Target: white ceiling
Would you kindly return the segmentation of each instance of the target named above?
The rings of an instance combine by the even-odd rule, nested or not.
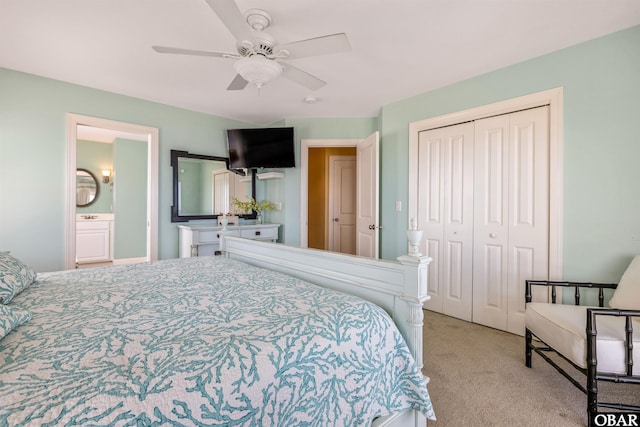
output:
[[[0,67],[12,69],[224,117],[260,124],[268,124],[283,118],[323,117],[369,117],[377,115],[381,106],[613,32],[640,24],[640,0],[237,0],[240,11],[260,7],[271,14],[274,23],[268,30],[280,44],[345,31],[353,48],[350,52],[293,60],[292,64],[326,81],[326,86],[313,92],[283,78],[272,81],[259,91],[250,85],[243,91],[226,91],[235,74],[232,59],[160,54],[151,49],[152,44],[215,51],[235,51],[235,40],[204,0],[0,0]],[[308,105],[302,101],[307,96],[317,97],[318,103]]]

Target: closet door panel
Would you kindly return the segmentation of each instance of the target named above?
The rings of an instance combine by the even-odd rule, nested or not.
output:
[[[427,248],[423,253],[432,258],[432,262],[429,265],[427,279],[427,291],[431,299],[425,302],[423,306],[427,309],[438,312],[442,312],[442,306],[443,294],[442,283],[439,279],[441,270],[439,261],[442,257],[438,255],[441,253],[441,239],[423,239]]]
[[[420,132],[418,136],[418,226],[425,231],[421,252],[433,257],[429,270],[429,293],[433,299],[424,306],[449,315],[522,335],[524,331],[524,281],[530,278],[549,279],[549,180],[550,172],[549,107],[539,107],[513,113],[476,120],[469,123]],[[544,290],[534,290],[533,301],[544,301],[548,299]]]
[[[444,229],[443,237],[445,248],[441,277],[445,291],[443,302],[443,312],[454,317],[470,321],[472,316],[473,284],[473,152],[474,127],[473,123],[466,123],[444,129],[445,137],[445,144],[443,156],[443,172],[444,176],[443,185]]]
[[[448,135],[446,139],[445,160],[445,170],[447,174],[444,181],[444,188],[446,216],[448,225],[452,226],[464,224],[465,218],[464,209],[467,204],[465,198],[465,191],[468,187],[468,183],[465,179],[465,167],[472,167],[472,163],[465,156],[465,134]]]
[[[509,207],[508,192],[509,152],[509,116],[505,115],[475,121],[475,148],[474,171],[475,179],[474,202],[474,262],[473,285],[473,322],[504,330],[507,324],[508,211]]]
[[[529,278],[544,280],[548,278],[549,188],[549,142],[548,106],[510,114],[510,147],[509,196],[510,200],[509,217],[509,254],[508,300],[508,331],[522,335],[524,331],[524,281]],[[536,289],[536,300],[546,300],[546,292]]]
[[[520,335],[524,335],[525,280],[535,277],[537,251],[529,245],[524,246],[513,246],[510,250],[509,268],[508,301],[508,308],[507,331]]]
[[[506,310],[505,275],[501,273],[506,269],[505,267],[504,246],[487,244],[483,248],[484,255],[481,260],[483,263],[481,271],[482,276],[482,280],[485,285],[482,293],[478,295],[482,309],[500,313]]]
[[[445,261],[445,270],[444,274],[447,279],[448,287],[447,298],[458,301],[462,300],[465,295],[463,291],[462,280],[463,251],[462,250],[463,245],[459,242],[447,242],[447,245]]]
[[[423,241],[421,245],[421,252],[432,258],[428,274],[428,292],[431,298],[423,307],[438,312],[442,312],[443,300],[443,287],[441,277],[444,224],[443,217],[443,197],[442,154],[444,142],[444,131],[440,129],[420,133],[418,147],[419,168],[418,173],[418,228],[424,231]]]

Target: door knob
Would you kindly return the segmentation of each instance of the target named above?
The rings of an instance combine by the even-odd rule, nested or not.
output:
[[[498,236],[494,233],[490,233],[489,236],[491,238],[495,238]]]
[[[332,220],[335,222],[339,222],[339,217],[338,219],[337,217]]]

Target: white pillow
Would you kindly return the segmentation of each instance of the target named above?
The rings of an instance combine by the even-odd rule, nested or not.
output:
[[[627,310],[640,310],[640,255],[636,255],[622,276],[616,289],[612,297],[609,302],[609,306],[612,308]]]

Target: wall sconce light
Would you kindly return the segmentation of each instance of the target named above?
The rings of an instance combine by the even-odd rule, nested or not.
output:
[[[110,179],[111,171],[109,170],[102,170],[102,182],[105,183],[109,183]]]

